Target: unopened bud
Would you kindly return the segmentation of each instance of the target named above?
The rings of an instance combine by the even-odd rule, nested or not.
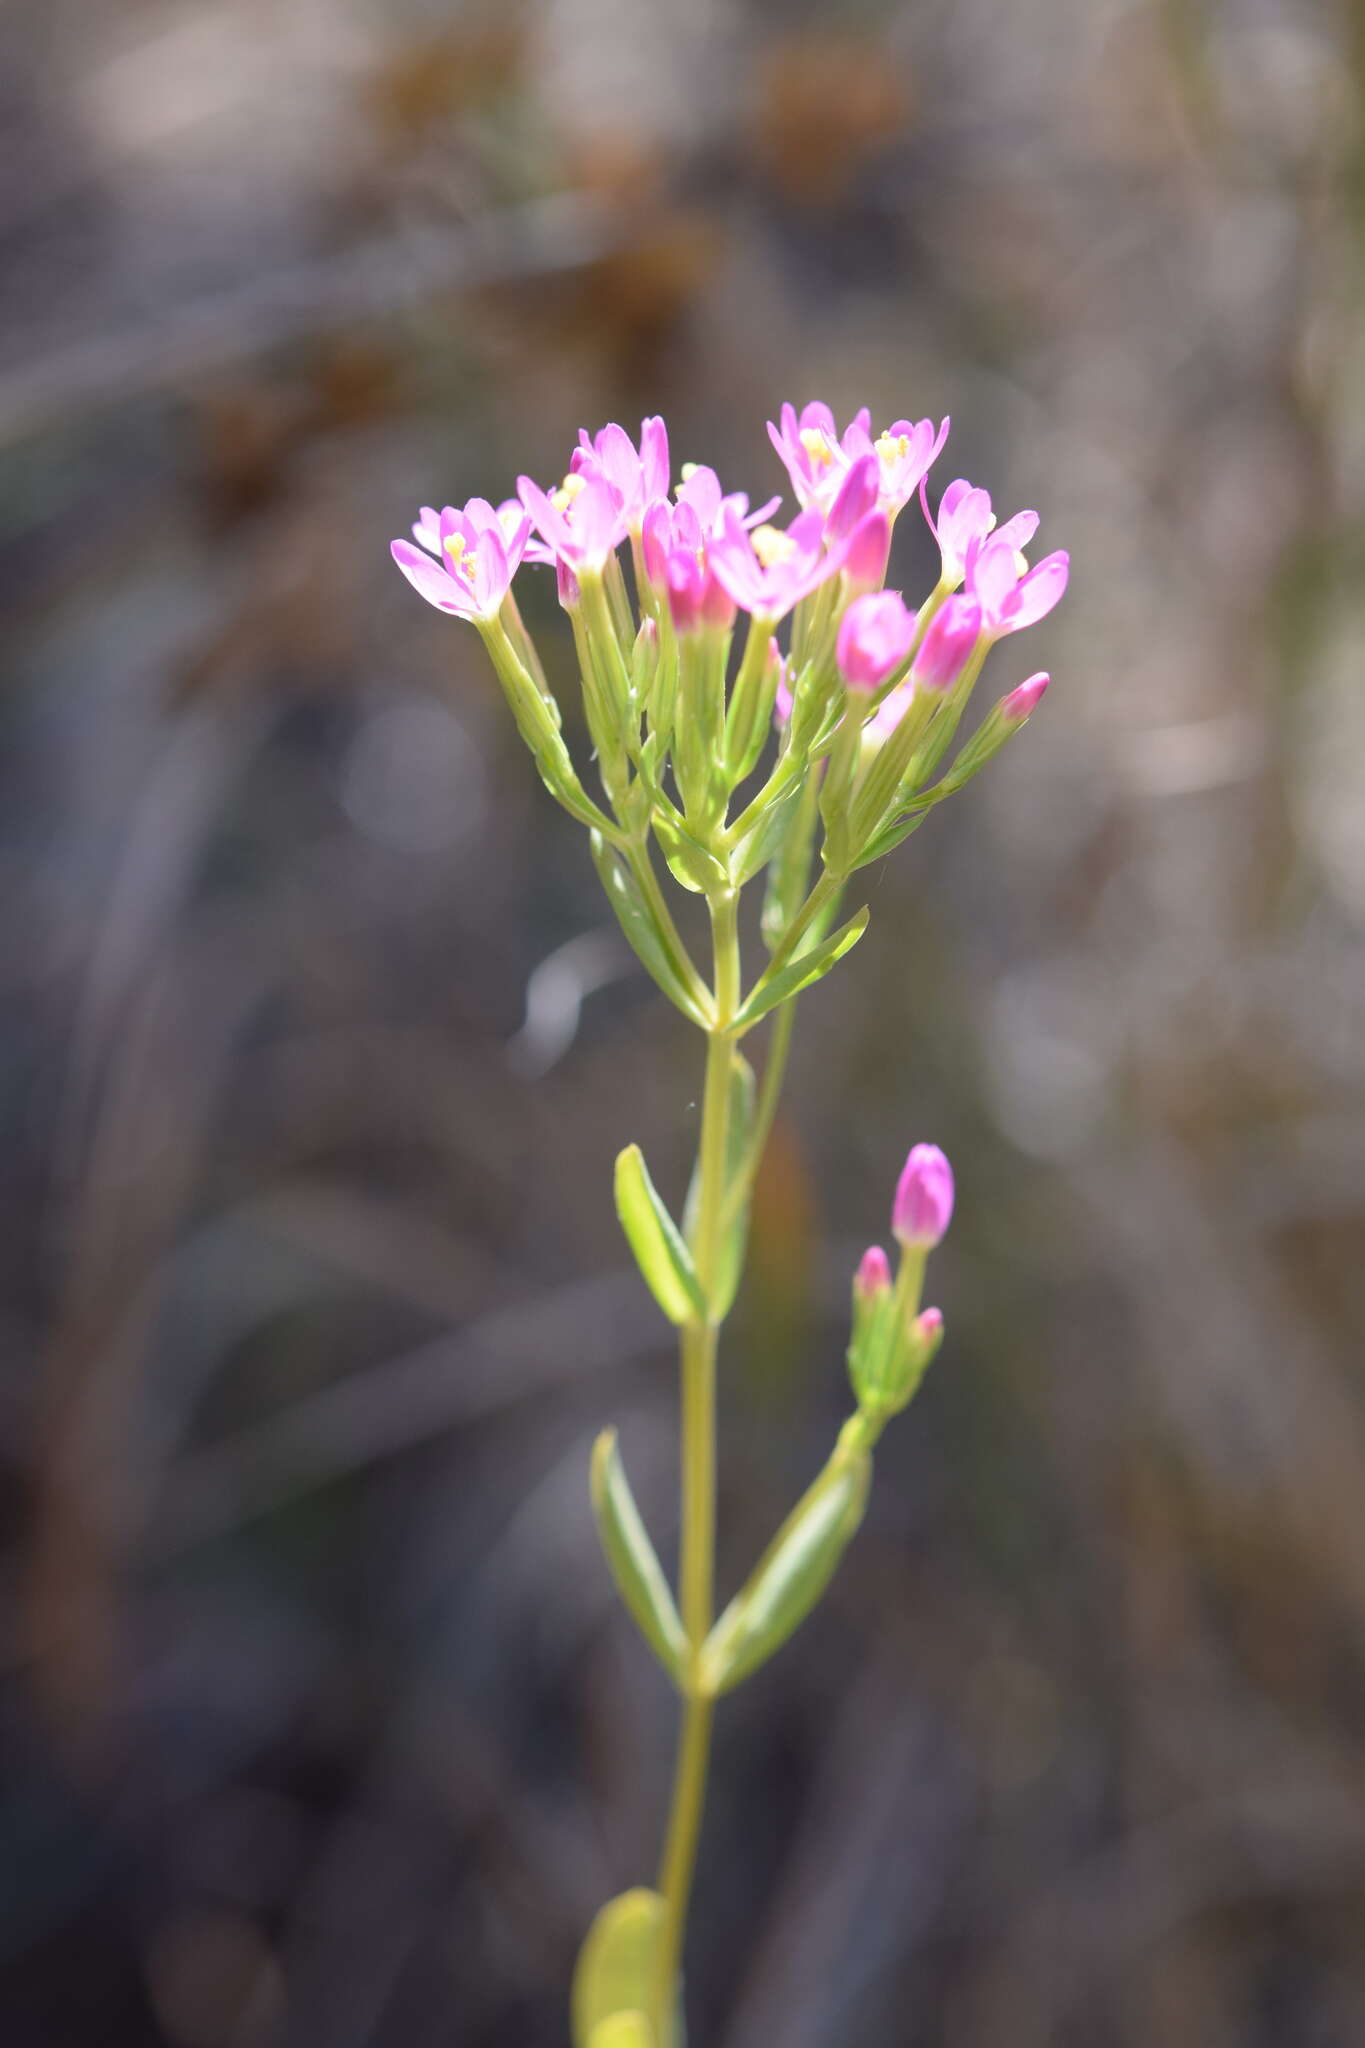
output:
[[[906,658],[914,633],[914,620],[898,593],[883,591],[859,596],[848,606],[839,627],[835,654],[842,677],[850,690],[872,693],[884,683]]]
[[[1038,672],[1019,685],[1001,700],[999,708],[1002,717],[1011,724],[1020,724],[1032,714],[1049,686],[1050,676],[1045,672]]]
[[[981,630],[981,609],[975,600],[955,594],[946,600],[932,619],[914,661],[913,672],[918,682],[928,689],[945,691],[958,679],[971,655]]]
[[[860,1260],[854,1279],[855,1292],[864,1300],[889,1291],[892,1283],[889,1261],[882,1247],[875,1245],[867,1249]]]
[[[955,1190],[952,1168],[945,1154],[936,1145],[920,1144],[911,1149],[898,1182],[892,1212],[892,1231],[904,1248],[929,1250],[938,1244],[946,1232],[953,1213]]]

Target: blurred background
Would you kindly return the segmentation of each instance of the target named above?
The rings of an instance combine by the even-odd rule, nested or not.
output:
[[[959,1215],[932,1277],[950,1334],[920,1401],[883,1441],[869,1519],[824,1609],[723,1714],[690,1953],[693,2038],[705,2047],[1346,2048],[1365,2039],[1365,951],[1365,271],[1365,11],[1353,0],[921,0],[921,5],[635,0],[52,0],[1,19],[0,591],[7,648],[0,806],[0,1337],[0,2038],[14,2048],[537,2048],[566,2040],[566,1979],[592,1911],[654,1870],[674,1734],[669,1694],[609,1592],[586,1503],[588,1447],[610,1420],[666,1556],[676,1539],[672,1347],[619,1241],[608,1192],[613,1153],[637,1138],[675,1196],[695,1137],[698,1048],[621,947],[576,827],[544,798],[469,631],[420,604],[387,559],[418,506],[562,475],[577,427],[665,412],[675,449],[759,498],[784,482],[762,428],[784,398],[956,420],[934,487],[966,474],[1073,552],[1065,606],[991,663],[996,693],[1047,665],[1054,690],[1009,754],[869,880],[874,923],[853,961],[805,1001],[725,1368],[721,1582],[730,1589],[825,1455],[843,1412],[847,1279],[913,1139],[939,1141],[958,1165]],[[557,674],[569,663],[548,577],[529,571],[525,601]],[[931,557],[907,513],[894,569],[918,593]]]

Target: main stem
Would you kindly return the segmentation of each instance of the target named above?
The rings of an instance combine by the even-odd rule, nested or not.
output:
[[[716,1467],[715,1428],[715,1376],[719,1318],[713,1308],[706,1318],[683,1325],[680,1341],[682,1417],[682,1511],[680,1557],[680,1609],[691,1652],[668,1825],[659,1879],[665,1910],[658,1965],[654,2020],[660,2048],[673,2048],[682,1950],[705,1797],[714,1701],[699,1690],[700,1656],[713,1619]],[[715,1023],[708,1037],[701,1131],[696,1239],[692,1251],[707,1302],[715,1303],[724,1243],[724,1204],[733,1052],[726,1032],[740,1000],[736,893],[727,891],[710,899],[715,969]]]

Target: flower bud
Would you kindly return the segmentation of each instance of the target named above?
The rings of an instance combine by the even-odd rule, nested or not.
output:
[[[670,614],[675,629],[680,635],[696,631],[701,624],[704,589],[703,573],[694,553],[688,550],[676,550],[667,557],[664,566],[664,583]]]
[[[858,596],[845,612],[837,635],[836,660],[846,685],[851,690],[873,692],[885,682],[906,657],[914,634],[914,620],[898,593],[882,591]]]
[[[957,681],[973,651],[981,628],[981,610],[974,600],[957,595],[947,599],[931,621],[913,664],[913,672],[918,682],[928,689],[944,691]]]
[[[875,1245],[867,1249],[861,1259],[855,1275],[854,1286],[856,1293],[865,1300],[889,1291],[892,1283],[888,1258],[882,1247]]]
[[[999,708],[1002,717],[1011,724],[1020,724],[1030,716],[1041,700],[1049,685],[1050,677],[1047,672],[1038,672],[1019,685],[1001,700]]]
[[[905,1249],[929,1250],[938,1244],[946,1232],[953,1212],[955,1190],[953,1173],[947,1157],[936,1145],[920,1144],[911,1149],[898,1182],[892,1212],[892,1232]]]
[[[883,583],[887,571],[890,549],[891,525],[887,516],[882,510],[872,510],[857,526],[850,537],[843,565],[845,588],[854,595],[878,590]]]

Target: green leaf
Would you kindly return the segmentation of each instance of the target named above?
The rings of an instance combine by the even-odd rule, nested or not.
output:
[[[723,1201],[729,1207],[736,1179],[747,1167],[753,1130],[756,1084],[752,1067],[738,1049],[733,1049],[730,1076]],[[747,1236],[749,1206],[747,1199],[736,1207],[722,1244],[711,1309],[714,1320],[723,1321],[733,1303],[741,1277]],[[690,1246],[695,1241],[700,1199],[700,1159],[690,1181],[683,1217],[683,1232]]]
[[[665,1315],[675,1324],[707,1320],[707,1305],[687,1246],[653,1185],[639,1145],[629,1145],[617,1157],[615,1172],[615,1201],[621,1225],[646,1282]]]
[[[695,998],[667,936],[658,924],[630,870],[596,830],[590,836],[591,853],[601,884],[629,944],[657,985],[682,1012],[701,1028],[708,1028],[708,1018]]]
[[[869,920],[870,912],[866,906],[837,931],[775,972],[770,971],[760,979],[737,1014],[732,1028],[736,1036],[746,1031],[771,1010],[824,976],[861,936]]]
[[[663,1898],[651,1889],[635,1888],[612,1899],[597,1913],[580,1952],[574,1975],[571,1997],[573,2048],[644,2048],[653,2042],[652,2030],[610,2033],[598,2038],[606,2023],[641,2019],[652,2003],[659,1944],[662,1937],[666,1910]]]
[[[732,857],[731,864],[736,884],[743,885],[770,861],[784,843],[788,828],[804,793],[799,784],[776,799],[756,825],[736,847]]]
[[[702,1671],[706,1691],[726,1692],[758,1668],[792,1635],[824,1593],[864,1513],[872,1464],[866,1451],[839,1450],[785,1522],[748,1581],[717,1622],[703,1650]]]
[[[900,816],[887,826],[865,847],[852,864],[853,871],[884,857],[922,825],[930,812],[925,806],[908,817]]]
[[[703,893],[730,887],[730,878],[719,860],[675,816],[656,810],[651,821],[671,872],[680,885],[694,893]]]
[[[598,1437],[592,1454],[591,1493],[601,1544],[618,1590],[639,1629],[676,1683],[681,1686],[689,1646],[667,1581],[642,1520],[618,1453],[616,1432],[609,1428]]]
[[[618,2013],[607,2018],[594,2028],[587,2048],[655,2048],[656,2037],[645,2013],[636,2011]]]

